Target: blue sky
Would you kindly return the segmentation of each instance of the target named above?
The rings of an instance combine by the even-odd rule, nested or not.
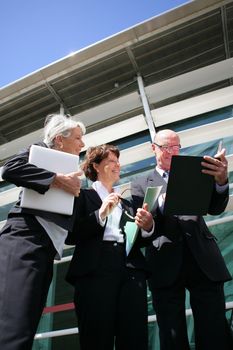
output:
[[[183,0],[83,0],[0,0],[0,21],[1,45],[0,68],[0,87],[7,85],[18,79],[30,73],[85,47],[135,25],[170,9],[181,5],[189,1]]]

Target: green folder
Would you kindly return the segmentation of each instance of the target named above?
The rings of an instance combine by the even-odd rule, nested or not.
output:
[[[124,229],[126,236],[126,254],[128,255],[130,252],[136,240],[139,231],[139,227],[136,224],[133,218],[128,217],[128,219],[125,224]],[[155,208],[157,201],[158,198],[162,188],[162,186],[158,186],[156,187],[147,187],[144,199],[143,204],[146,203],[148,204],[148,210],[150,211]]]

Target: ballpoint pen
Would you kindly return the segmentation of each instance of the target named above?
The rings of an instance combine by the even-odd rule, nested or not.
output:
[[[218,145],[217,152],[218,153],[222,151],[223,142],[224,141],[220,140]]]
[[[224,141],[220,140],[218,146],[216,154],[220,153],[221,152],[223,147],[222,148],[223,144],[223,142]],[[220,160],[220,158],[219,157],[215,157],[215,158]]]

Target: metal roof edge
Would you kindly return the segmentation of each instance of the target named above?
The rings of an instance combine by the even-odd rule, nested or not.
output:
[[[151,36],[157,31],[158,33],[171,27],[182,21],[186,21],[188,17],[198,15],[200,11],[206,11],[226,5],[232,1],[230,0],[195,0],[184,4],[173,9],[151,18],[95,43],[90,45],[45,66],[9,84],[0,89],[0,100],[5,102],[14,98],[19,95],[45,84],[46,82],[54,78],[71,72],[75,69],[96,61],[110,54],[120,50],[132,44]]]

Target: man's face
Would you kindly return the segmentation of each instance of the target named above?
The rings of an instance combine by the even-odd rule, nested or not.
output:
[[[154,143],[152,145],[152,149],[155,154],[157,161],[157,166],[162,169],[165,170],[170,170],[172,156],[174,155],[178,155],[179,154],[180,146],[180,141],[179,137],[175,132],[171,131],[165,131],[167,132],[160,131],[162,132],[159,132],[156,138]]]

